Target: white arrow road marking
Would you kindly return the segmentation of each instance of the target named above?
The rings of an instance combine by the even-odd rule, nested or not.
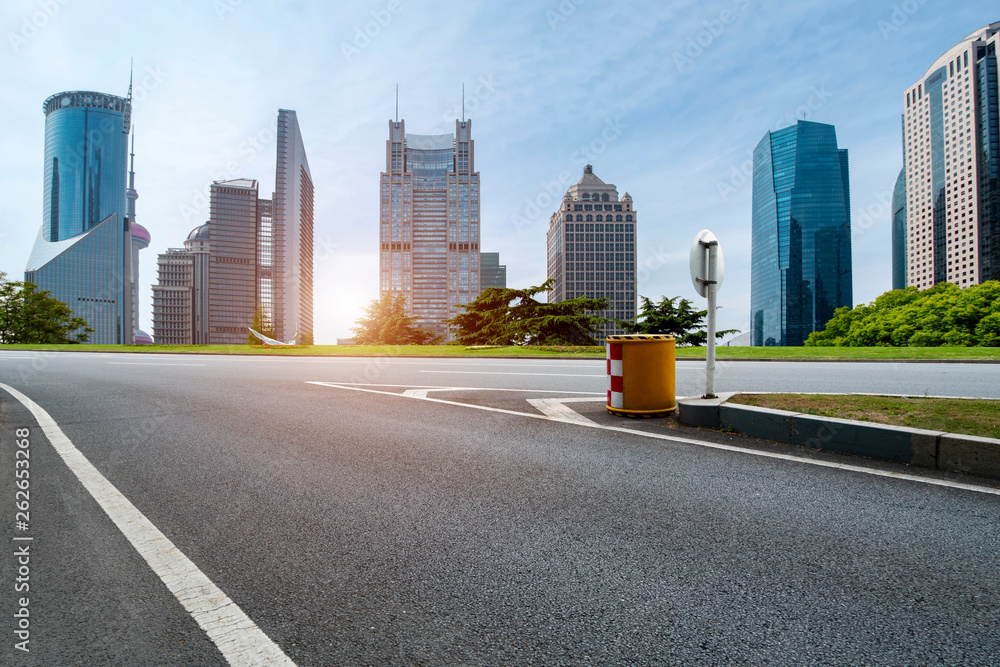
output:
[[[932,478],[828,461],[802,458],[797,456],[757,450],[637,430],[624,427],[603,425],[589,420],[583,421],[573,420],[571,423],[581,426],[629,434],[635,436],[693,445],[708,448],[794,462],[802,464],[909,481],[930,485],[946,487],[1000,496],[1000,488],[955,482],[948,480]],[[307,383],[326,387],[392,396],[411,398],[432,402],[538,419],[557,421],[550,416],[427,397],[407,396],[399,392],[384,391],[339,383],[309,381]],[[518,390],[529,394],[535,390]],[[370,386],[387,386],[385,385],[366,385]]]
[[[261,665],[277,665],[295,667],[293,663],[272,640],[150,521],[94,467],[74,445],[48,413],[24,394],[1,382],[0,387],[23,404],[33,415],[53,447],[91,495],[157,575],[213,641],[230,665],[237,667],[251,667]]]
[[[606,401],[606,397],[597,397],[593,398],[544,398],[528,399],[527,402],[552,419],[556,421],[575,423],[582,423],[587,425],[596,424],[592,421],[565,405],[565,403],[572,402],[587,402]]]

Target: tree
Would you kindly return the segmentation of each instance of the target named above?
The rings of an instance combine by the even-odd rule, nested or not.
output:
[[[541,285],[525,289],[491,288],[482,291],[473,302],[461,306],[463,311],[447,321],[459,343],[470,345],[595,345],[598,327],[608,319],[591,313],[607,309],[608,299],[580,297],[555,303],[538,302],[533,296],[551,289],[555,281],[550,279]]]
[[[435,342],[436,335],[415,325],[416,318],[406,314],[406,298],[402,293],[394,298],[387,291],[377,300],[372,301],[365,309],[365,315],[357,321],[353,330],[355,343],[361,345],[390,345],[425,344]]]
[[[14,281],[8,282],[5,274],[0,273],[0,343],[56,344],[61,343],[86,343],[94,329],[90,327],[84,318],[76,316],[66,304],[50,296],[50,291],[38,291],[36,286],[29,282]]]
[[[1000,319],[1000,281],[988,281],[962,289],[952,283],[939,283],[923,291],[913,287],[887,292],[876,298],[874,302],[850,308],[838,308],[823,331],[813,332],[805,342],[806,346],[1000,346],[996,327]]]
[[[258,304],[255,313],[253,321],[250,328],[269,338],[275,338],[275,328],[263,304]],[[258,338],[248,331],[247,334],[247,344],[253,346],[258,346],[263,345],[263,341]]]
[[[641,302],[640,312],[635,322],[617,320],[618,325],[631,334],[657,334],[674,336],[677,346],[704,346],[707,342],[708,334],[705,321],[708,310],[694,311],[691,301],[678,297],[668,298],[664,296],[655,305],[648,297],[640,296]],[[733,333],[739,333],[739,329],[716,331],[716,337],[720,338]]]

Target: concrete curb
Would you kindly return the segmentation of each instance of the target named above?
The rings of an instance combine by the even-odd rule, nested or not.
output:
[[[716,399],[688,398],[678,400],[679,419],[682,423],[692,426],[731,430],[745,435],[822,450],[846,453],[893,461],[931,469],[954,471],[991,478],[1000,478],[1000,440],[995,439],[856,421],[727,403],[735,393],[721,394]]]

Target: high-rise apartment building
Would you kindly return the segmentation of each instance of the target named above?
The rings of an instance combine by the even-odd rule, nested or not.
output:
[[[404,121],[390,121],[386,153],[386,171],[380,174],[381,203],[380,212],[380,291],[394,296],[405,294],[409,314],[415,317],[419,327],[447,337],[449,332],[443,321],[459,312],[458,306],[469,303],[480,292],[480,180],[474,164],[474,143],[471,139],[471,120],[456,121],[454,134],[430,135],[406,134]]]
[[[75,315],[83,317],[94,330],[88,342],[108,344],[133,343],[135,323],[132,228],[126,213],[126,179],[128,144],[131,121],[131,99],[97,92],[75,91],[53,95],[44,102],[45,124],[43,222],[25,271],[25,279],[68,305]]]
[[[795,125],[766,134],[754,151],[753,164],[751,279],[751,344],[757,346],[801,346],[811,332],[823,329],[837,307],[853,305],[848,152],[838,147],[833,125],[799,121]]]
[[[632,321],[636,317],[636,255],[637,216],[632,198],[627,192],[619,200],[618,189],[595,176],[591,165],[587,165],[579,182],[568,189],[557,212],[552,214],[547,235],[547,258],[548,278],[556,281],[548,296],[549,303],[558,302],[583,296],[609,299],[609,308],[601,314],[606,317]],[[601,337],[623,333],[622,329],[610,322],[601,326]]]
[[[506,288],[506,265],[500,265],[499,253],[485,253],[480,253],[480,287],[482,291],[488,288]]]
[[[906,209],[906,284],[923,289],[940,282],[950,282],[963,287],[1000,278],[1000,122],[997,57],[1000,40],[1000,21],[973,32],[938,58],[917,82],[905,91],[903,121]]]
[[[313,287],[314,189],[296,111],[280,109],[277,124],[277,147],[276,182],[272,206],[264,211],[265,225],[270,224],[272,245],[268,251],[268,236],[262,237],[263,259],[272,261],[271,266],[263,265],[260,288],[262,304],[273,303],[273,311],[269,313],[275,326],[276,337],[281,340],[288,340],[299,335],[312,335],[314,326],[313,311],[314,300]]]

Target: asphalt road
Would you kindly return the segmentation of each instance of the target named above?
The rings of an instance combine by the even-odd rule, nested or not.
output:
[[[265,359],[84,354],[39,355],[0,352],[0,378],[49,413],[75,447],[296,665],[996,664],[1000,651],[1000,494],[980,479],[957,480],[981,489],[945,486],[954,478],[850,457],[796,458],[789,449],[736,437],[600,417],[604,363],[584,361]],[[25,406],[0,390],[0,517],[8,547],[0,568],[0,663],[15,665],[226,665],[223,654],[60,457]],[[738,363],[721,362],[717,389],[839,391],[998,396],[995,365]],[[15,537],[30,536],[30,654],[15,649],[19,596]],[[15,468],[18,428],[30,429],[30,529],[15,529]],[[595,423],[575,424],[545,419],[534,398],[586,399],[569,405]],[[700,394],[703,381],[699,363],[680,362],[677,394]],[[747,449],[740,452],[700,445],[690,440]]]

